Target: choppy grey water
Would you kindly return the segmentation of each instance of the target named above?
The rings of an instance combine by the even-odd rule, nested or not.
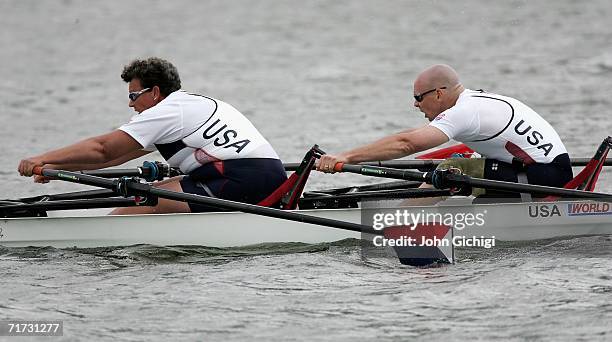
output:
[[[228,101],[244,112],[274,145],[284,161],[295,161],[315,142],[332,153],[407,128],[427,123],[412,105],[412,79],[430,63],[451,63],[461,74],[465,85],[514,96],[535,108],[558,129],[572,156],[590,157],[600,141],[612,132],[610,113],[612,83],[612,30],[609,24],[612,8],[606,0],[581,2],[567,1],[296,1],[106,1],[102,2],[2,0],[0,4],[0,104],[1,112],[0,197],[5,198],[73,190],[75,185],[53,182],[42,187],[18,176],[15,170],[20,158],[116,128],[133,114],[127,106],[126,87],[119,77],[122,66],[135,57],[158,55],[174,62],[182,76],[184,88]],[[612,339],[612,238],[589,237],[502,246],[489,251],[466,251],[456,265],[429,269],[409,268],[389,260],[362,260],[358,244],[348,241],[313,246],[288,244],[221,250],[204,247],[127,246],[99,249],[0,248],[0,320],[20,319],[64,320],[64,340],[401,340],[413,339],[486,340],[608,340]],[[354,175],[313,175],[309,188],[373,182]],[[612,191],[611,172],[605,170],[598,190]]]

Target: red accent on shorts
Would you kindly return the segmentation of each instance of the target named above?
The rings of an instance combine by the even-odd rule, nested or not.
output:
[[[223,161],[215,161],[217,162],[213,162],[213,164],[215,168],[220,174],[220,175],[224,175],[224,165]]]
[[[505,146],[506,150],[515,157],[522,161],[523,163],[527,165],[536,163],[534,159],[530,157],[527,153],[518,146],[512,142],[508,141]]]
[[[217,161],[221,160],[217,158],[207,153],[207,152],[202,149],[198,149],[194,151],[194,156],[197,161],[201,164],[203,165],[208,163]]]

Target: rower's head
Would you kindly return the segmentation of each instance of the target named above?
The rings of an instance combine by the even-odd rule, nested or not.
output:
[[[181,88],[181,81],[176,67],[169,62],[163,59],[155,57],[141,60],[137,59],[124,67],[121,77],[124,81],[128,83],[129,99],[129,106],[139,113],[154,106],[171,93]]]
[[[433,121],[439,114],[455,105],[460,94],[464,89],[459,80],[458,75],[454,69],[447,65],[442,64],[438,64],[427,68],[418,75],[414,82],[414,97],[415,99],[414,106],[420,109],[429,121]]]

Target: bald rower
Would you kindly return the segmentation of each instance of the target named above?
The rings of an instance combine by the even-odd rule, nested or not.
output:
[[[414,106],[418,108],[430,122],[428,125],[388,136],[369,144],[337,154],[323,155],[317,168],[321,172],[333,172],[334,165],[339,162],[351,164],[368,161],[389,160],[403,157],[441,145],[452,139],[464,143],[479,154],[484,158],[452,158],[442,163],[437,169],[457,168],[465,174],[475,177],[514,182],[518,181],[541,185],[561,187],[573,178],[569,155],[558,134],[550,124],[531,108],[516,99],[479,90],[464,89],[455,70],[447,65],[433,65],[420,73],[414,82]],[[474,189],[473,196],[484,196],[484,189]],[[487,197],[495,197],[503,194],[487,191]]]

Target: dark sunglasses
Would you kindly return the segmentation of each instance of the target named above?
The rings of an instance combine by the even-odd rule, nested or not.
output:
[[[144,93],[151,90],[151,88],[145,88],[141,90],[136,92],[130,92],[128,95],[129,99],[133,102],[135,101]]]
[[[422,102],[425,95],[426,95],[439,89],[446,89],[446,87],[438,87],[440,88],[436,88],[423,92],[424,93],[414,95],[414,100],[415,98],[416,102]]]

